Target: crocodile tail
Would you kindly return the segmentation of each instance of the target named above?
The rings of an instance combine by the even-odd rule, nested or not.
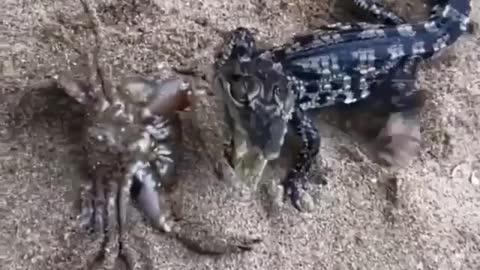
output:
[[[471,11],[471,0],[437,0],[431,12],[431,16],[434,17],[442,17],[444,18],[449,16],[449,12],[453,10],[454,10],[460,14],[462,14],[467,17],[468,17]]]
[[[449,27],[448,32],[453,36],[457,37],[467,31],[470,24],[470,15],[472,7],[471,6],[471,0],[439,0],[433,8],[432,13],[430,19],[436,21],[439,27],[444,26]]]
[[[424,52],[424,56],[431,56],[438,52],[444,48],[449,46],[456,42],[461,36],[467,32],[471,32],[473,26],[470,20],[471,4],[471,0],[437,0],[435,5],[432,10],[431,15],[428,20],[418,25],[423,29],[419,31],[424,33],[425,42],[432,46]]]

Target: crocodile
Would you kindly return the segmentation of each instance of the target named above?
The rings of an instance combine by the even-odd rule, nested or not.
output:
[[[253,32],[241,26],[229,32],[222,49],[214,55],[214,75],[213,88],[220,92],[225,110],[225,120],[231,133],[230,162],[236,171],[256,188],[267,162],[278,158],[288,130],[292,130],[301,141],[301,149],[295,157],[295,163],[288,170],[280,185],[286,198],[299,211],[305,211],[305,200],[309,198],[307,183],[312,170],[312,166],[319,155],[321,136],[306,112],[332,106],[346,106],[356,104],[360,101],[374,100],[386,105],[391,119],[419,122],[418,90],[415,85],[417,71],[421,62],[431,58],[454,43],[465,33],[471,31],[473,25],[470,20],[471,0],[440,0],[436,2],[428,18],[420,22],[410,23],[382,5],[370,0],[353,0],[357,6],[373,14],[380,22],[351,22],[326,25],[307,33],[295,35],[284,44],[258,49]],[[386,144],[383,151],[392,151]],[[324,173],[320,173],[326,183]],[[255,153],[251,158],[248,153]]]

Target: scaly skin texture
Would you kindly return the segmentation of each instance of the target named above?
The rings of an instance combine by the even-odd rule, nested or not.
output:
[[[386,127],[379,135],[379,156],[391,155],[405,144],[411,144],[416,138],[403,138],[404,134],[390,133],[400,117],[418,126],[418,93],[414,85],[419,63],[435,55],[444,48],[452,44],[471,27],[469,15],[471,9],[469,0],[442,0],[437,2],[430,16],[426,21],[412,24],[406,23],[404,19],[371,0],[354,0],[359,7],[374,14],[381,23],[340,23],[325,26],[312,33],[294,36],[289,42],[280,46],[262,50],[256,50],[254,37],[248,29],[240,27],[232,31],[221,52],[215,56],[215,88],[223,94],[227,121],[233,136],[232,164],[239,174],[244,174],[245,153],[257,148],[262,154],[260,160],[269,160],[277,157],[283,144],[287,127],[291,127],[302,143],[302,148],[296,157],[295,165],[288,172],[282,183],[285,193],[298,211],[308,208],[300,202],[307,201],[306,184],[311,167],[319,153],[320,139],[319,133],[305,112],[330,106],[353,104],[363,99],[382,101],[392,115]],[[261,166],[251,178],[259,179],[265,166]],[[295,101],[291,108],[290,101],[293,94]],[[414,133],[405,128],[405,133]]]

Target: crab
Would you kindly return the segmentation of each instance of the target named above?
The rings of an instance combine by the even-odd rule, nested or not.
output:
[[[88,87],[67,74],[58,77],[57,82],[66,93],[87,107],[84,132],[84,152],[88,170],[89,179],[81,183],[79,191],[80,209],[79,222],[81,227],[91,232],[105,232],[101,250],[94,263],[105,257],[105,253],[113,239],[116,225],[118,235],[119,257],[125,261],[130,269],[136,269],[135,251],[129,248],[126,231],[127,208],[130,200],[136,201],[139,209],[147,218],[154,228],[173,236],[179,240],[189,249],[199,254],[218,255],[252,250],[253,245],[262,241],[257,237],[249,237],[221,235],[190,221],[173,221],[170,210],[167,205],[162,205],[161,188],[171,188],[176,182],[176,165],[180,156],[181,124],[177,111],[188,111],[196,98],[186,82],[180,79],[152,80],[139,76],[125,78],[118,88],[111,88],[105,91],[97,91],[90,85],[96,85],[91,77]],[[200,232],[202,240],[194,232]]]
[[[161,187],[170,186],[174,183],[179,141],[181,135],[179,118],[174,112],[188,108],[191,91],[181,79],[172,79],[165,81],[157,81],[139,77],[125,78],[119,88],[96,82],[96,74],[90,74],[88,86],[67,74],[61,74],[56,81],[64,91],[87,108],[83,138],[84,142],[83,146],[89,179],[80,185],[81,210],[80,219],[80,226],[91,231],[105,231],[104,247],[113,237],[116,225],[118,230],[119,255],[128,261],[132,261],[127,242],[125,230],[128,204],[132,196],[138,201],[143,212],[154,225],[167,232],[171,230],[160,207],[159,192]],[[136,184],[137,188],[136,193],[132,193],[132,187]],[[98,85],[104,85],[98,90]]]

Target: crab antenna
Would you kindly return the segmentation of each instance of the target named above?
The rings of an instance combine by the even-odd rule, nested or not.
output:
[[[110,67],[107,72],[101,66],[99,58],[100,52],[103,48],[103,34],[100,27],[101,23],[95,10],[92,6],[89,0],[80,0],[85,13],[87,14],[90,20],[91,26],[94,36],[95,42],[95,46],[93,55],[90,55],[91,57],[89,64],[92,71],[94,70],[100,81],[101,89],[95,89],[94,92],[98,96],[100,100],[104,100],[112,104],[117,103],[123,104],[114,86],[111,84],[112,80],[112,72]],[[94,82],[95,75],[91,73],[90,79],[90,83]]]
[[[87,53],[88,77],[88,86],[91,90],[97,104],[99,104],[100,108],[102,108],[106,106],[108,102],[105,97],[101,89],[99,89],[98,85],[96,82],[96,72],[94,72],[95,68],[94,59],[94,55],[93,57],[92,53]]]

